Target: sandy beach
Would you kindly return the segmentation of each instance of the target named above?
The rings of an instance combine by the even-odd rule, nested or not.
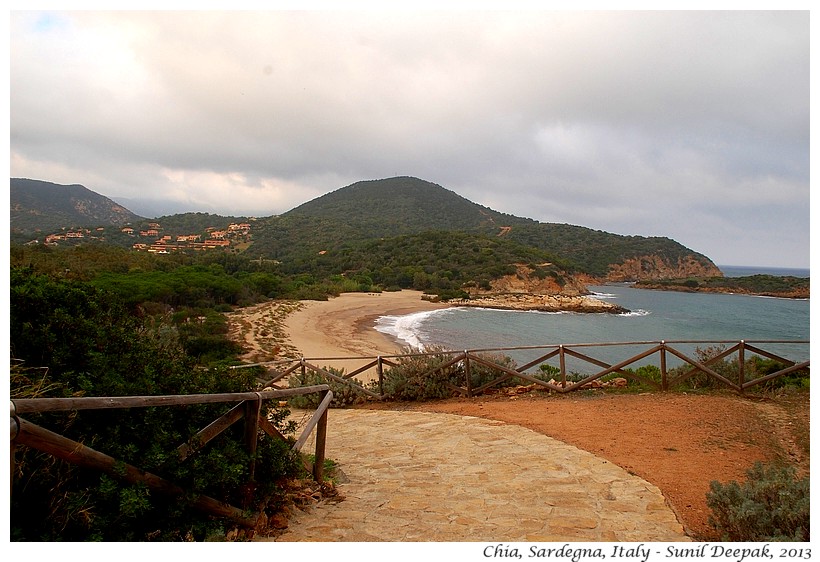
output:
[[[346,293],[326,301],[271,301],[236,311],[228,315],[231,338],[241,343],[245,349],[242,359],[249,363],[299,359],[303,357],[311,363],[321,367],[330,366],[351,372],[370,361],[354,358],[394,355],[400,352],[404,346],[402,342],[376,330],[375,323],[378,317],[388,315],[401,315],[444,308],[449,305],[422,300],[421,291],[404,290],[397,292],[369,293]]]
[[[388,315],[404,315],[416,312],[446,308],[446,304],[434,303],[422,299],[422,293],[418,291],[403,290],[398,292],[368,293],[346,293],[326,301],[303,301],[302,306],[284,319],[284,329],[289,343],[300,355],[320,366],[344,367],[346,372],[351,372],[360,362],[342,361],[337,358],[366,357],[397,354],[403,348],[403,343],[375,329],[375,322],[378,317]]]
[[[377,356],[397,355],[407,344],[375,329],[376,320],[381,316],[395,316],[445,308],[452,305],[525,310],[575,310],[587,312],[619,312],[621,307],[583,295],[527,295],[515,294],[488,296],[446,304],[423,300],[421,291],[404,290],[395,292],[369,293],[346,293],[325,301],[270,301],[229,314],[231,338],[242,343],[246,350],[241,359],[249,363],[299,359],[303,357],[318,367],[330,366],[351,373]]]

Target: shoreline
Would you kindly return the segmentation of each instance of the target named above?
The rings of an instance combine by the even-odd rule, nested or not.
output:
[[[290,347],[295,348],[301,356],[320,367],[329,366],[351,372],[366,364],[369,358],[401,354],[407,344],[397,338],[376,330],[375,322],[381,316],[399,316],[421,312],[466,306],[512,310],[555,311],[614,314],[630,312],[623,307],[588,296],[542,295],[511,294],[479,297],[464,301],[435,302],[425,299],[421,291],[404,290],[395,292],[371,293],[345,293],[325,301],[302,301],[301,306],[284,318],[283,327]]]
[[[597,313],[621,313],[625,311],[622,307],[587,296],[509,294],[478,297],[465,301],[436,302],[426,299],[421,291],[404,290],[393,292],[371,293],[345,293],[324,301],[272,301],[230,314],[232,338],[245,346],[244,360],[251,362],[304,359],[318,367],[332,367],[348,373],[355,371],[379,356],[387,357],[402,354],[409,345],[403,340],[375,329],[376,320],[383,316],[398,316],[464,306],[513,310],[563,311]]]
[[[345,293],[325,301],[302,301],[302,306],[284,319],[283,326],[289,345],[297,350],[299,354],[320,367],[329,366],[351,372],[368,362],[364,358],[399,354],[406,344],[374,328],[375,320],[382,316],[398,316],[419,312],[449,308],[448,304],[431,302],[423,299],[420,291],[403,290],[395,292],[371,293]]]

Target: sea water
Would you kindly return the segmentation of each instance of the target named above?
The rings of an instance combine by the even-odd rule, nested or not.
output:
[[[693,293],[637,289],[628,283],[588,287],[595,297],[617,303],[631,311],[625,314],[590,314],[563,312],[555,313],[485,309],[469,307],[456,307],[401,316],[383,316],[376,321],[376,329],[392,336],[408,346],[419,349],[435,346],[451,350],[501,350],[520,365],[542,355],[549,349],[508,350],[512,348],[603,343],[678,341],[699,342],[675,344],[676,348],[687,354],[709,346],[728,347],[741,340],[752,341],[775,340],[808,341],[810,337],[809,322],[810,304],[808,299],[775,298],[733,294]],[[651,347],[649,343],[635,346],[613,346],[578,349],[610,364],[623,360]],[[810,351],[808,344],[759,344],[763,348],[795,361],[809,360]],[[740,276],[762,273],[808,277],[808,270],[778,270],[743,267]],[[727,276],[738,276],[737,268],[720,267]],[[657,363],[656,357],[642,363]]]

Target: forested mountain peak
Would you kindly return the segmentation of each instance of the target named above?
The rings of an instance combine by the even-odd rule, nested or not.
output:
[[[142,218],[110,199],[78,184],[62,185],[45,181],[21,178],[10,178],[10,217],[12,232],[48,232],[63,228],[80,227],[90,227],[102,225],[124,225],[142,220]]]
[[[415,233],[433,230],[492,230],[497,231],[512,224],[535,224],[533,221],[498,212],[473,202],[437,184],[413,177],[404,176],[375,180],[361,181],[336,190],[296,207],[282,216],[309,217],[342,222],[364,229],[371,236],[380,236]]]

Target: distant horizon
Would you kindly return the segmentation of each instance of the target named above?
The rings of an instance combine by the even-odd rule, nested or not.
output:
[[[743,269],[772,270],[790,270],[811,272],[809,266],[802,267],[792,266],[775,266],[759,265],[717,264],[716,262],[717,267],[722,271],[726,268]]]

